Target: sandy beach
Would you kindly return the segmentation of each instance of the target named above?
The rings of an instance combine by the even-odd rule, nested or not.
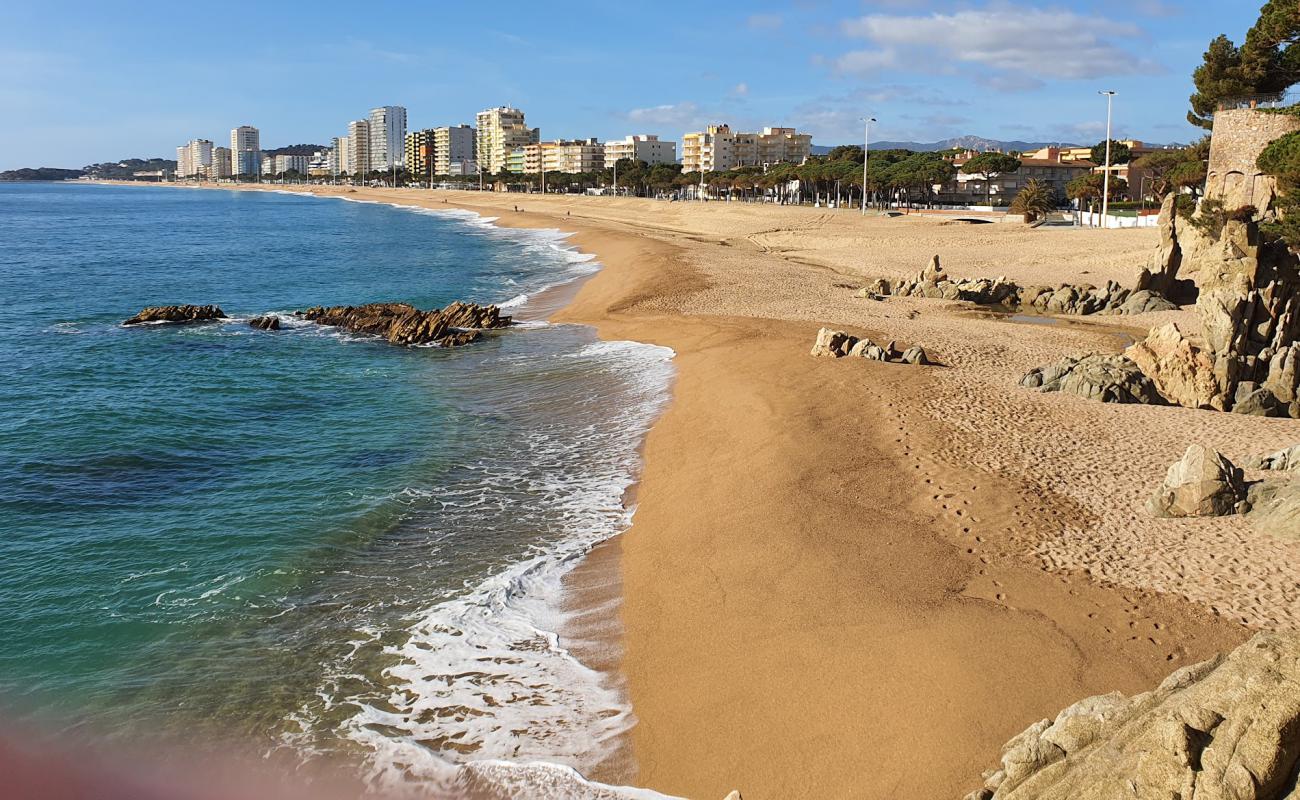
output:
[[[622,650],[602,666],[620,671],[637,718],[629,755],[597,777],[692,798],[720,798],[737,787],[747,799],[812,797],[946,798],[969,792],[1011,735],[1087,695],[1147,690],[1174,669],[1236,646],[1258,628],[1292,629],[1300,623],[1300,543],[1261,535],[1240,518],[1154,520],[1141,508],[1167,469],[1193,441],[1218,447],[1233,460],[1300,442],[1300,421],[1219,414],[1172,407],[1108,405],[1021,389],[1016,382],[1026,370],[1068,354],[1116,350],[1167,320],[1195,329],[1192,310],[1046,324],[981,313],[964,303],[911,298],[859,299],[854,291],[872,278],[913,276],[937,253],[952,276],[1005,276],[1028,284],[1133,282],[1157,243],[1155,230],[1032,229],[1012,224],[970,226],[932,217],[862,217],[850,211],[728,203],[688,204],[634,199],[312,187],[317,194],[478,211],[510,226],[559,228],[604,265],[552,319],[593,325],[603,339],[629,339],[671,347],[677,354],[673,402],[648,435],[633,527],[576,574],[606,615],[616,614]],[[816,331],[823,325],[925,348],[938,365],[923,367],[808,356]]]

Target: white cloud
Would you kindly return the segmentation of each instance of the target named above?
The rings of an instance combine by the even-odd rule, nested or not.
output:
[[[732,91],[734,95],[743,97],[749,94],[749,88],[747,83],[742,82],[735,85]]]
[[[916,16],[875,14],[842,21],[841,30],[847,36],[869,41],[874,47],[845,53],[834,60],[835,68],[844,73],[867,73],[902,66],[949,74],[974,68],[983,72],[986,79],[1009,88],[1031,86],[1040,79],[1082,79],[1152,70],[1156,67],[1120,46],[1119,42],[1142,38],[1144,33],[1138,25],[1060,10],[1049,11],[1001,4],[991,8]]]
[[[784,21],[782,15],[771,13],[761,13],[749,16],[747,22],[749,28],[757,30],[776,30],[782,27]]]
[[[688,101],[674,104],[666,104],[650,107],[633,109],[627,113],[628,119],[634,123],[684,128],[694,125],[703,117],[697,104]]]

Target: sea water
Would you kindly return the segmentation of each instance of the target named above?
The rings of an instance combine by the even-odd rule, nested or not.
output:
[[[314,306],[402,300],[427,309],[456,299],[522,308],[539,290],[592,273],[597,265],[565,243],[562,231],[509,231],[471,214],[274,193],[46,184],[0,184],[0,643],[0,702],[9,713],[83,725],[109,737],[230,737],[279,754],[352,763],[375,787],[413,781],[445,786],[465,776],[458,765],[519,780],[511,765],[541,762],[560,785],[608,757],[633,720],[618,686],[573,658],[557,635],[560,579],[583,553],[630,522],[623,499],[638,470],[638,443],[667,398],[671,351],[638,343],[598,341],[589,327],[534,323],[495,333],[465,348],[407,348],[302,322],[291,311]],[[229,322],[123,327],[120,322],[148,304],[220,304]],[[248,317],[278,314],[282,331],[253,330]]]

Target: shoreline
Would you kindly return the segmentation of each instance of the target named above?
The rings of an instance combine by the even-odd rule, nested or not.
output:
[[[1171,442],[1192,424],[1219,438],[1247,428],[1259,449],[1293,435],[1287,427],[1189,417],[1169,410],[1079,406],[1066,399],[987,395],[1002,374],[982,364],[1001,346],[1014,369],[1020,359],[1087,346],[1106,350],[1109,327],[1022,325],[1013,337],[1004,321],[961,319],[925,302],[854,303],[830,281],[905,268],[888,265],[850,267],[829,234],[859,224],[833,213],[783,208],[781,230],[731,234],[724,223],[743,213],[766,220],[766,209],[671,208],[645,200],[416,190],[361,190],[381,200],[474,210],[508,226],[577,229],[569,241],[600,259],[602,270],[584,281],[554,319],[592,325],[600,336],[671,346],[677,371],[670,404],[645,437],[636,516],[617,541],[618,582],[622,590],[623,670],[637,723],[630,734],[638,772],[629,783],[667,793],[708,798],[739,787],[747,798],[864,793],[869,796],[930,797],[965,794],[1005,741],[1028,724],[1092,693],[1147,690],[1175,668],[1231,647],[1248,633],[1236,622],[1209,612],[1200,586],[1170,592],[1119,557],[1102,554],[1124,574],[1087,573],[1068,563],[1048,572],[1043,554],[1111,524],[1091,496],[1115,491],[1107,475],[1082,480],[1077,493],[1029,470],[1074,470],[1070,461],[1044,461],[1026,445],[1022,463],[1006,463],[1016,448],[992,441],[976,451],[988,416],[1014,426],[1001,435],[1052,437],[1070,413],[1083,417],[1077,426],[1134,418],[1181,430],[1157,431]],[[820,323],[902,340],[925,334],[946,367],[927,369],[811,360],[806,351]],[[895,225],[937,251],[943,240],[920,220]],[[1089,252],[1080,273],[1114,267]],[[1091,451],[1078,454],[1087,470],[1097,471]],[[500,209],[513,201],[545,212]],[[1016,234],[993,234],[989,250]],[[1053,241],[1091,247],[1065,234]]]

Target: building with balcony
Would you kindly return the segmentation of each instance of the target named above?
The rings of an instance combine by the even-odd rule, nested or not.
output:
[[[177,169],[176,174],[178,178],[199,177],[206,177],[212,163],[213,145],[210,140],[202,139],[194,139],[177,148]]]
[[[371,162],[370,153],[369,123],[365,120],[357,120],[349,123],[348,130],[348,156],[349,174],[360,175],[370,171],[369,166]]]
[[[1060,147],[1049,147],[1021,157],[1021,167],[1014,172],[1000,175],[991,179],[981,174],[966,174],[961,171],[961,166],[980,153],[973,151],[965,151],[954,156],[951,162],[959,169],[953,179],[938,190],[940,201],[961,205],[971,204],[980,205],[990,200],[997,205],[1008,205],[1022,187],[1031,180],[1037,180],[1052,188],[1059,200],[1065,201],[1067,185],[1078,176],[1092,172],[1097,166],[1090,161],[1080,158],[1068,158]]]
[[[240,126],[232,130],[230,135],[231,171],[233,176],[256,176],[260,169],[261,156],[260,145],[260,133],[257,128],[250,126]]]
[[[433,173],[433,129],[424,129],[408,133],[405,138],[405,151],[404,160],[410,175],[417,180],[427,180]]]
[[[350,164],[348,155],[349,137],[345,136],[341,137],[333,137],[330,150],[330,166],[331,174],[336,175],[350,172]]]
[[[603,169],[606,163],[605,145],[594,138],[584,140],[558,140],[538,144],[540,159],[537,166],[540,171],[570,173],[582,173],[593,172]]]
[[[539,130],[535,128],[529,129],[525,122],[524,112],[518,109],[502,106],[481,111],[476,116],[476,158],[480,166],[495,174],[504,168],[510,170],[508,163],[513,157],[515,150],[540,141]]]
[[[676,142],[660,140],[657,135],[646,134],[628,135],[622,140],[604,142],[604,157],[607,165],[612,165],[619,160],[643,161],[649,165],[665,163],[675,163],[677,159]]]
[[[444,126],[432,129],[433,163],[435,174],[444,175],[466,175],[478,172],[476,132],[473,127],[466,125]]]
[[[740,133],[732,131],[727,124],[709,126],[705,131],[689,133],[683,137],[682,160],[684,172],[698,172],[723,171],[745,166],[763,166],[779,163],[804,163],[811,151],[811,135],[798,133],[795,128],[779,128],[767,127],[758,133]]]
[[[232,151],[224,147],[214,147],[212,153],[212,161],[207,173],[207,177],[214,179],[228,179],[232,177]]]
[[[407,117],[405,108],[401,106],[385,106],[371,109],[368,121],[369,131],[368,149],[370,170],[375,171],[386,171],[404,166],[404,145],[406,134]]]

